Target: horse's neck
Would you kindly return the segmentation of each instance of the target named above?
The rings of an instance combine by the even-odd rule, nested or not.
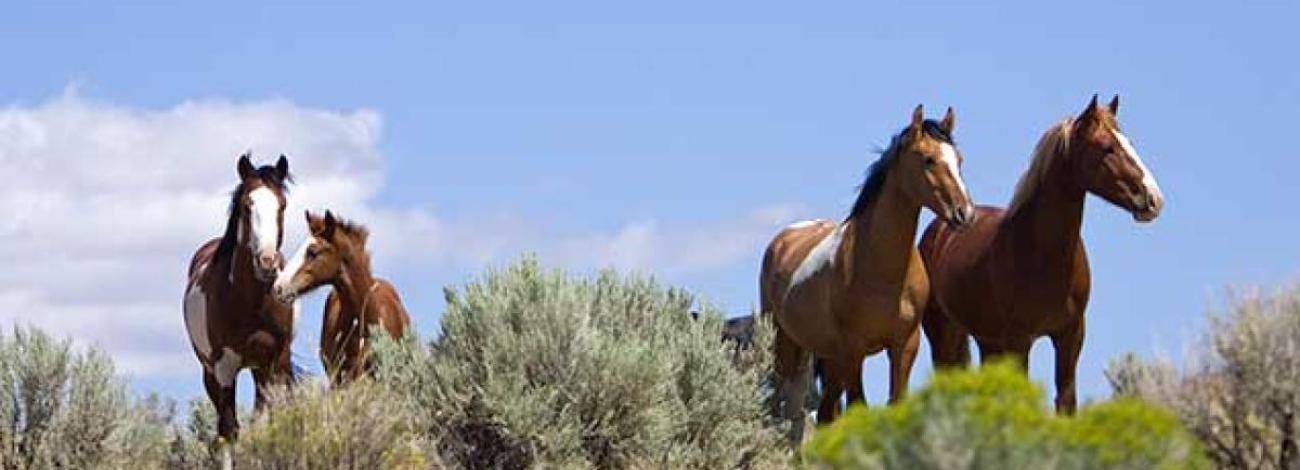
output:
[[[1006,217],[1003,232],[1020,248],[1016,252],[1026,254],[1041,262],[1074,256],[1074,249],[1077,245],[1081,228],[1086,193],[1075,179],[1071,171],[1070,155],[1063,155],[1055,161],[1036,188],[1035,192],[1013,213]],[[1027,254],[1022,247],[1033,247]]]
[[[341,275],[333,282],[333,287],[340,297],[345,315],[364,317],[364,309],[368,308],[367,300],[371,295],[376,282],[371,273],[368,258],[365,253],[343,253],[342,260]]]
[[[885,186],[866,210],[846,222],[850,226],[845,229],[840,256],[850,258],[839,264],[850,270],[848,282],[852,286],[881,283],[887,286],[901,286],[911,259],[913,239],[917,230],[920,205],[910,201],[891,179],[886,181]]]
[[[253,256],[247,248],[240,246],[233,250],[229,263],[229,271],[225,274],[231,284],[237,291],[245,293],[249,298],[269,296],[271,282],[259,280],[254,273]]]

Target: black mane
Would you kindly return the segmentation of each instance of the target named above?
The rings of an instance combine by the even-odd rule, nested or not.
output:
[[[228,207],[228,220],[225,231],[214,255],[214,261],[225,261],[231,259],[237,243],[239,225],[242,213],[239,209],[240,200],[246,189],[243,180],[232,190]],[[293,179],[291,175],[287,175],[282,179],[278,177],[274,165],[264,165],[253,171],[256,177],[264,184],[286,194],[288,190],[287,186]]]
[[[880,192],[893,165],[897,161],[899,149],[910,143],[907,139],[910,127],[903,129],[891,138],[890,145],[879,152],[881,156],[868,168],[865,181],[861,184],[858,196],[849,214],[845,220],[851,219],[863,213]],[[951,136],[936,121],[927,119],[922,122],[922,130],[926,136],[950,144],[954,144]]]

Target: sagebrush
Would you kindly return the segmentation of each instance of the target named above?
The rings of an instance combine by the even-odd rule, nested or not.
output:
[[[770,371],[771,327],[759,324],[754,347],[736,352],[733,345],[720,341],[723,319],[717,310],[705,304],[696,320],[690,315],[693,298],[683,290],[662,287],[651,279],[604,272],[593,281],[562,272],[544,270],[535,260],[527,259],[505,269],[493,271],[460,291],[447,289],[441,337],[426,347],[381,342],[377,347],[377,380],[406,397],[412,413],[421,416],[445,463],[466,468],[721,468],[780,465],[787,459],[762,405],[769,395],[763,384]]]
[[[1208,455],[1218,467],[1291,470],[1300,468],[1300,361],[1300,285],[1293,285],[1268,295],[1254,293],[1234,297],[1226,313],[1211,315],[1208,332],[1179,369],[1167,361],[1144,361],[1131,354],[1112,362],[1106,373],[1117,395],[1136,397],[1172,408],[1195,435],[1204,442]]]
[[[0,334],[0,469],[85,468],[162,468],[169,451],[171,436],[166,430],[170,415],[167,407],[155,398],[133,404],[129,399],[124,380],[116,374],[112,360],[98,349],[75,350],[68,340],[57,340],[37,329],[16,326],[10,335]]]

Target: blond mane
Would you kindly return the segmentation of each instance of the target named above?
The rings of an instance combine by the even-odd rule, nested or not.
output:
[[[1014,195],[1008,208],[1008,213],[1014,213],[1026,203],[1036,192],[1056,158],[1067,153],[1073,124],[1075,118],[1067,118],[1048,129],[1039,140],[1032,154],[1030,166],[1017,183]]]

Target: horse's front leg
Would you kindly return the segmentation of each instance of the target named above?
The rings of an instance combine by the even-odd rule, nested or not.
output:
[[[806,417],[804,409],[806,393],[811,384],[811,368],[810,354],[798,345],[778,327],[774,346],[775,360],[775,371],[779,380],[777,404],[781,417],[788,421],[790,426],[788,438],[792,446],[797,446],[802,442]]]
[[[236,383],[232,379],[229,386],[222,385],[221,381],[212,373],[205,370],[203,377],[206,393],[216,409],[218,418],[218,439],[213,444],[213,449],[218,459],[219,469],[232,469],[232,459],[229,446],[237,439],[239,431],[239,424],[237,420]]]
[[[844,385],[847,375],[841,361],[816,358],[815,363],[821,367],[816,367],[820,374],[822,385],[820,401],[816,418],[818,425],[826,425],[834,421],[840,415],[840,399],[845,389]]]
[[[1077,364],[1083,343],[1085,330],[1083,317],[1080,316],[1077,322],[1064,330],[1050,336],[1055,350],[1055,382],[1057,393],[1055,403],[1058,414],[1070,415],[1074,414],[1076,407],[1076,376]]]
[[[890,347],[887,352],[890,362],[890,381],[889,404],[895,404],[905,396],[908,388],[911,370],[914,364],[920,341],[920,328],[913,328],[909,336],[903,341]]]

